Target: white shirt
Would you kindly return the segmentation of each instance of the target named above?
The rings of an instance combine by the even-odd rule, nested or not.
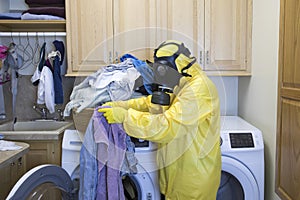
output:
[[[54,93],[53,72],[46,66],[44,66],[41,72],[38,86],[37,99],[37,103],[40,104],[45,104],[50,113],[54,113],[55,112]]]

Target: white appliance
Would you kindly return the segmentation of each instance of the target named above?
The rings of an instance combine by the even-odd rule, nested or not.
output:
[[[222,163],[222,170],[221,183],[218,191],[217,200],[264,200],[264,146],[261,131],[237,116],[223,116],[221,119],[221,141]],[[39,191],[47,190],[50,187],[58,188],[64,192],[62,194],[65,199],[77,198],[79,177],[79,158],[81,146],[81,140],[76,130],[66,130],[63,141],[62,163],[62,167],[51,165],[42,165],[32,169],[23,176],[17,183],[9,194],[8,199],[21,199],[25,196],[38,194],[30,191],[36,191],[36,186],[43,185]],[[148,200],[160,200],[160,195],[156,162],[156,146],[152,143],[147,141],[135,140],[136,150],[135,155],[139,161],[138,169],[138,173],[128,176],[124,178],[123,185],[129,199]]]
[[[230,200],[234,199],[249,200],[264,200],[264,145],[261,131],[244,120],[236,116],[223,116],[221,119],[221,141],[222,163],[222,173],[221,182],[218,193],[217,200]]]
[[[62,145],[62,166],[48,165],[41,165],[32,169],[23,176],[12,189],[7,199],[20,199],[29,196],[29,199],[38,199],[44,195],[45,191],[49,190],[53,188],[58,191],[62,191],[63,199],[78,199],[80,172],[80,161],[79,161],[82,142],[78,133],[76,130],[65,130]],[[123,178],[124,192],[126,199],[149,200],[160,200],[160,193],[158,181],[158,176],[156,164],[156,147],[152,142],[136,139],[132,139],[136,146],[135,151],[135,156],[138,160],[137,173],[128,175]]]

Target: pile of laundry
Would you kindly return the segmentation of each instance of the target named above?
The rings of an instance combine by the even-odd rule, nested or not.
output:
[[[146,62],[140,60],[133,56],[129,54],[124,54],[120,59],[121,62],[116,64],[111,64],[100,69],[96,72],[87,77],[84,81],[74,87],[71,95],[70,100],[67,104],[64,111],[64,116],[69,116],[72,109],[77,113],[80,113],[83,109],[88,108],[94,108],[106,102],[111,101],[116,101],[127,100],[133,97],[137,80],[140,78],[143,80],[141,82],[144,87],[147,94],[151,94],[151,88],[146,86],[153,84],[153,73],[152,69],[148,66]]]
[[[22,147],[16,144],[15,142],[3,140],[0,139],[0,151],[5,151],[18,150],[22,148]]]
[[[78,85],[74,87],[70,97],[70,101],[65,108],[64,115],[69,116],[72,109],[79,113],[85,108],[95,108],[86,131],[80,154],[80,182],[79,199],[116,199],[125,200],[123,188],[122,177],[129,174],[137,173],[137,167],[138,161],[134,155],[135,149],[134,144],[123,128],[122,124],[108,124],[102,113],[98,112],[98,106],[106,102],[111,101],[127,100],[135,97],[137,91],[141,95],[152,93],[152,88],[150,87],[153,82],[153,72],[146,62],[140,60],[129,54],[125,54],[120,59],[121,63],[111,64],[100,69],[96,72],[87,77]],[[136,82],[141,81],[141,86]]]
[[[55,50],[51,51],[47,56],[45,51],[46,47],[46,43],[43,44],[40,51],[40,60],[32,77],[31,76],[31,81],[34,85],[38,87],[37,94],[37,104],[45,104],[50,113],[55,113],[55,105],[64,103],[64,97],[62,81],[61,72],[61,66],[63,62],[65,51],[64,42],[56,40],[52,42],[55,47]]]

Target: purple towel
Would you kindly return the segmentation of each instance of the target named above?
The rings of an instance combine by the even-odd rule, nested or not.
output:
[[[97,190],[97,194],[96,199],[103,200],[103,199],[110,200],[121,200],[125,199],[124,195],[124,191],[122,181],[120,174],[121,167],[125,156],[126,148],[126,134],[123,128],[122,124],[108,124],[103,114],[98,112],[98,108],[96,108],[93,115],[94,123],[94,135],[95,141],[98,145],[98,151],[97,155],[99,175],[98,180]]]

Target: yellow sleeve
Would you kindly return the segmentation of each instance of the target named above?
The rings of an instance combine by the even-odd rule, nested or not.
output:
[[[146,97],[143,97],[132,99],[125,101],[118,101],[112,102],[114,107],[121,107],[127,109],[127,110],[131,108],[139,111],[143,111],[144,112],[149,111],[149,106],[151,102],[151,95],[150,95]]]
[[[209,86],[206,84],[201,83],[201,79],[196,81],[189,83],[182,88],[175,98],[168,110],[161,114],[152,114],[148,112],[143,112],[132,109],[128,109],[128,113],[123,124],[124,128],[128,134],[134,137],[161,143],[165,143],[169,142],[175,138],[191,133],[196,134],[198,131],[198,124],[209,117],[213,111],[215,106],[213,102],[219,100],[214,98],[216,97],[215,91],[210,91]]]

